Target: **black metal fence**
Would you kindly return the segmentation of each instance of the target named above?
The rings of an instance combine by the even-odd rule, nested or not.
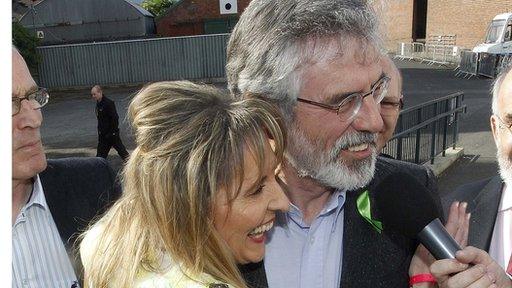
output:
[[[428,102],[405,109],[400,114],[395,131],[395,133],[384,149],[383,152],[397,159],[420,164],[425,163],[429,161],[433,163],[436,156],[440,154],[444,154],[446,149],[451,146],[455,147],[458,137],[458,127],[461,113],[465,113],[467,106],[463,103],[465,95],[461,92],[457,92]]]

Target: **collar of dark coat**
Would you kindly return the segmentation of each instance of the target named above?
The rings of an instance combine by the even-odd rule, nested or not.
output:
[[[498,176],[491,179],[468,204],[468,211],[472,214],[471,219],[469,235],[469,244],[488,251],[490,244],[499,205],[503,188],[503,184],[502,179]]]
[[[81,284],[83,280],[83,269],[79,254],[79,248],[77,244],[77,238],[81,232],[85,229],[88,222],[85,215],[90,214],[88,205],[83,205],[83,201],[78,200],[83,197],[74,191],[73,186],[80,183],[73,183],[61,175],[58,170],[50,162],[47,168],[44,172],[40,174],[41,181],[46,200],[51,213],[69,257],[71,263]]]

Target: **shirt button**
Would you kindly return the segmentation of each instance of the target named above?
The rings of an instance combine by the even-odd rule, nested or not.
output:
[[[310,243],[313,243],[315,239],[316,238],[312,237],[311,236]]]
[[[23,279],[22,284],[24,285],[28,285],[28,280],[27,279]]]

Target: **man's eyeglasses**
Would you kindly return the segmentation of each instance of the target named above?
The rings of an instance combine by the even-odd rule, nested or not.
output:
[[[356,116],[359,111],[362,104],[363,99],[371,94],[376,104],[379,104],[386,95],[388,89],[390,78],[386,76],[382,76],[372,87],[368,93],[357,93],[351,94],[344,99],[339,104],[335,105],[331,105],[313,101],[301,98],[297,98],[297,101],[316,106],[330,110],[335,111],[339,118],[343,121],[350,121]]]
[[[12,97],[12,116],[13,116],[19,113],[21,108],[22,102],[23,100],[27,100],[34,110],[40,109],[42,107],[47,104],[49,99],[49,95],[46,89],[44,88],[39,87],[38,90],[22,98],[16,97]]]
[[[396,97],[393,98],[388,100],[389,99],[383,99],[380,104],[380,111],[382,115],[394,115],[404,107],[403,97],[402,94],[398,101],[395,101]]]
[[[501,125],[499,125],[503,127],[501,128],[506,128],[512,135],[512,129],[511,131],[512,125],[512,123],[510,124],[505,123],[498,115],[494,114],[494,115],[499,121]]]

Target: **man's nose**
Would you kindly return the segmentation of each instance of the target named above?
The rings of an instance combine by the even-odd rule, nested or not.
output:
[[[19,113],[14,116],[18,119],[17,123],[18,129],[29,128],[40,128],[42,121],[42,116],[41,112],[39,108],[35,108],[28,100],[22,100],[20,104],[20,109]]]
[[[382,117],[380,113],[380,104],[376,103],[374,98],[370,95],[363,99],[360,110],[356,116],[352,124],[354,128],[359,131],[364,131],[372,133],[377,133],[383,130],[384,126]]]

